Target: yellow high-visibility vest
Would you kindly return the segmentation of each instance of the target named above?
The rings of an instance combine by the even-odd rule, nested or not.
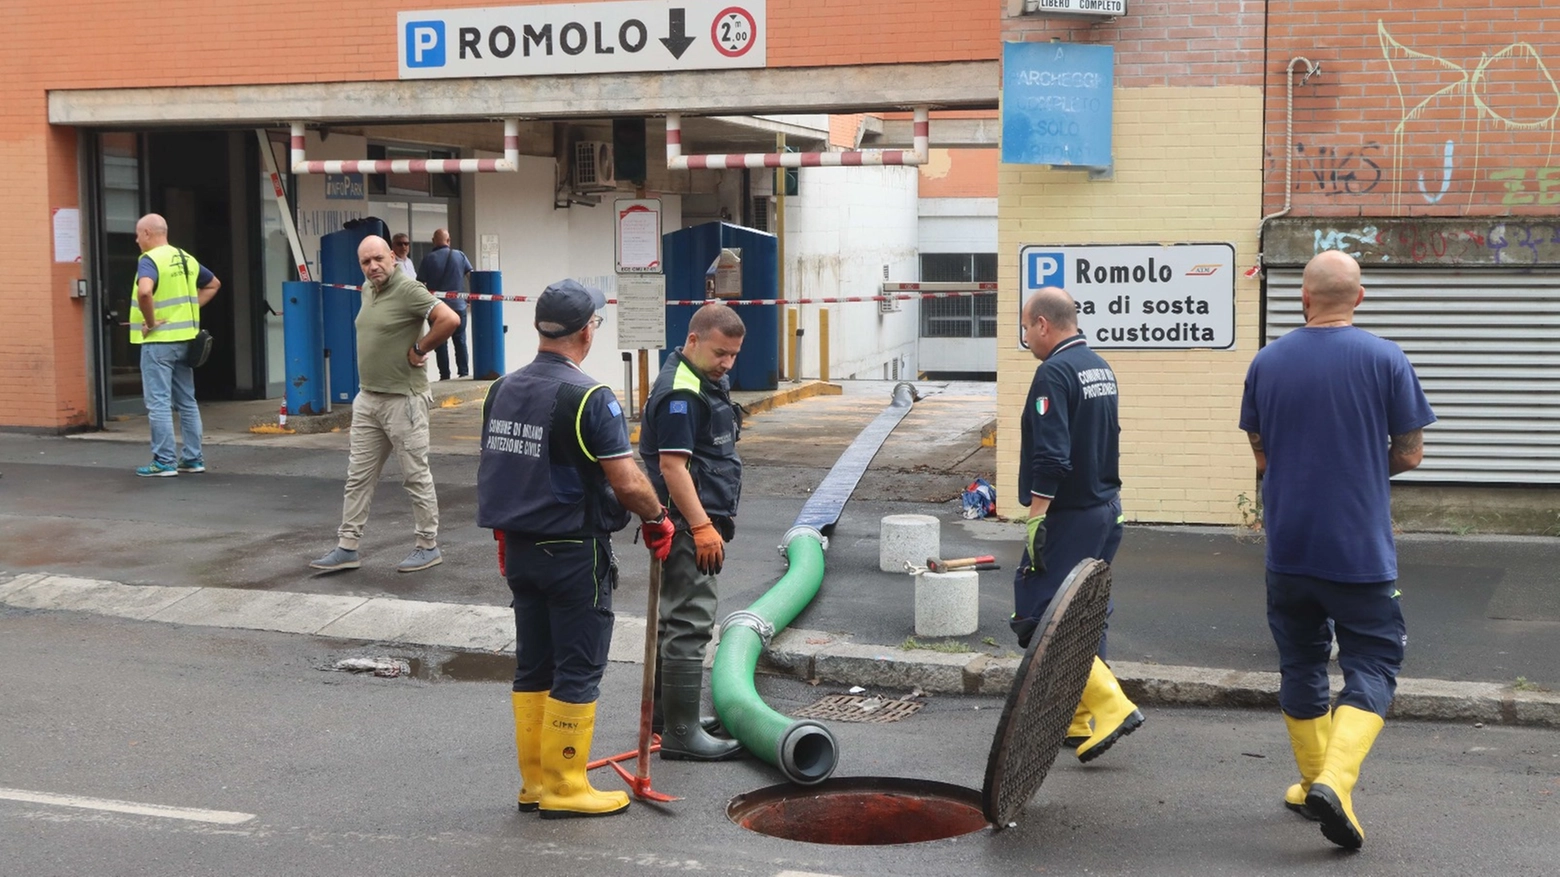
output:
[[[158,271],[158,279],[153,298],[155,319],[166,322],[156,328],[149,339],[143,335],[142,315],[138,304],[139,278],[133,281],[130,314],[130,339],[132,344],[140,344],[147,340],[158,342],[174,342],[192,339],[199,333],[199,309],[197,279],[201,268],[193,257],[172,245],[162,245],[142,254],[152,259]]]

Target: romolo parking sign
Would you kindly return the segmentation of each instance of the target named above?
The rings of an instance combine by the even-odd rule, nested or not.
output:
[[[491,6],[462,9],[403,12],[398,14],[400,79],[557,75],[765,67],[767,26],[765,0],[676,0],[672,2],[633,1],[523,6]]]
[[[1232,349],[1235,339],[1235,274],[1233,245],[1226,243],[1165,245],[1093,245],[1071,246],[1031,245],[1023,247],[1020,254],[1021,305],[1035,291],[1048,285],[1065,289],[1077,303],[1079,327],[1096,349]],[[1024,345],[1020,311],[1020,347]]]

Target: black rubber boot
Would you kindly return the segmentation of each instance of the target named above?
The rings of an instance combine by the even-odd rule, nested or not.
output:
[[[664,733],[665,725],[662,697],[663,658],[658,654],[656,658],[651,731],[659,736]],[[705,731],[721,740],[731,740],[717,716],[700,716],[700,725]]]
[[[695,660],[664,660],[663,665],[662,690],[666,727],[662,733],[660,755],[663,760],[719,761],[739,757],[742,752],[741,744],[734,740],[713,737],[704,728],[700,720],[700,709],[703,675],[702,662]]]

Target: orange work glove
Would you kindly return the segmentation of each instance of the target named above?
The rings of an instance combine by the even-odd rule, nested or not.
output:
[[[692,527],[690,532],[695,542],[696,566],[700,572],[711,575],[718,574],[723,566],[724,554],[724,541],[712,522],[706,521],[705,523]]]

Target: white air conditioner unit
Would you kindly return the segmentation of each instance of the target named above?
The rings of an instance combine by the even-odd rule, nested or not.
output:
[[[603,141],[578,141],[574,147],[573,175],[575,188],[582,191],[597,190],[608,190],[616,187],[615,166],[612,142]]]

